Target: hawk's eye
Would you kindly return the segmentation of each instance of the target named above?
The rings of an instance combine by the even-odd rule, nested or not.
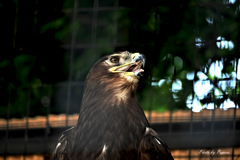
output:
[[[119,62],[119,58],[117,57],[111,57],[110,61],[113,63],[118,63]]]

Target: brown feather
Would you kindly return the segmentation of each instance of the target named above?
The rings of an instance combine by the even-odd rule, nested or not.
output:
[[[108,61],[111,54],[100,59],[90,70],[85,82],[85,88],[78,121],[76,126],[69,131],[63,133],[57,142],[65,145],[56,147],[53,154],[53,159],[85,159],[92,160],[99,159],[110,160],[114,159],[118,160],[123,159],[139,159],[152,157],[150,153],[159,154],[164,154],[162,155],[157,155],[154,157],[160,157],[165,154],[164,147],[160,146],[156,146],[156,142],[153,141],[155,137],[158,138],[155,134],[145,135],[145,130],[149,125],[145,115],[136,98],[136,91],[138,83],[138,77],[133,76],[129,78],[122,73],[114,73],[110,71],[110,67],[117,66]],[[128,64],[131,60],[131,54],[128,52],[124,52],[120,53],[114,53],[114,58],[123,57],[119,60],[119,65],[123,65],[125,60]],[[114,59],[113,63],[118,62],[118,59]],[[150,152],[152,148],[154,152]]]

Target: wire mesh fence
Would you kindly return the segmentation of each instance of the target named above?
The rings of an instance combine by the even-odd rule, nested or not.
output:
[[[239,49],[240,41],[239,37],[240,29],[239,18],[240,2],[232,0],[191,0],[184,2],[177,2],[173,4],[166,2],[131,3],[120,0],[114,1],[101,1],[97,0],[87,1],[69,0],[51,3],[48,8],[44,7],[48,2],[34,1],[32,9],[24,6],[25,2],[18,0],[14,4],[16,11],[14,19],[14,32],[12,42],[16,59],[11,59],[15,67],[16,76],[19,82],[6,83],[2,80],[0,91],[3,96],[1,106],[4,106],[1,112],[0,125],[1,144],[0,159],[9,159],[13,158],[20,159],[48,159],[59,134],[66,129],[76,124],[81,104],[85,77],[94,62],[107,53],[120,50],[139,50],[146,55],[148,64],[145,76],[139,86],[139,100],[151,125],[169,145],[175,159],[238,159],[240,155],[239,148],[240,121],[239,98],[240,79],[239,66],[240,58]],[[42,78],[32,78],[31,83],[23,83],[25,74],[28,80],[31,75]],[[57,57],[61,57],[62,63],[58,63],[48,72],[48,68],[57,61]],[[30,48],[32,38],[41,40],[32,42],[41,44],[39,46],[35,44]],[[27,65],[33,60],[39,67]],[[30,18],[32,23],[23,24],[28,19],[23,16]],[[0,61],[0,70],[6,61]],[[26,12],[31,14],[27,17],[23,11],[27,8]],[[42,44],[46,41],[44,48],[38,50]],[[47,41],[48,36],[55,39]],[[180,29],[169,29],[175,26]],[[23,33],[30,28],[31,32]],[[27,67],[35,69],[31,72]],[[39,63],[44,60],[46,64]],[[61,7],[55,4],[63,4]],[[27,25],[28,29],[22,29]],[[20,40],[24,36],[28,38]],[[34,72],[40,73],[35,75]],[[41,37],[45,34],[49,35]]]

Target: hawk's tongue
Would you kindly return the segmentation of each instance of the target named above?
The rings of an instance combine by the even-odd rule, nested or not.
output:
[[[144,70],[142,69],[138,69],[133,72],[144,72]]]
[[[143,76],[142,72],[144,72],[144,70],[142,69],[138,69],[134,71],[134,75],[138,77],[141,76]]]

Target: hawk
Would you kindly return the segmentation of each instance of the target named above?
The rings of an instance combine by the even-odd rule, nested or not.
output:
[[[155,159],[168,160],[174,160],[166,144],[150,126],[144,113],[137,99],[136,94],[139,78],[142,74],[145,61],[145,55],[138,53],[131,53],[127,51],[123,52],[118,52],[105,56],[96,62],[89,72],[85,81],[84,94],[82,99],[81,108],[78,120],[77,125],[69,129],[62,133],[57,143],[52,155],[52,159],[57,160],[73,160],[77,159],[88,160],[151,160]]]

